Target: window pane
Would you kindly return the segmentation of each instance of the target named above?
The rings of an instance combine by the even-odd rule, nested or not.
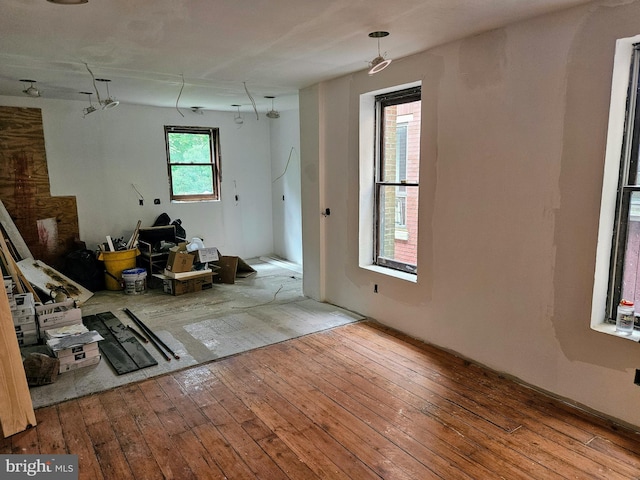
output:
[[[173,195],[209,195],[213,194],[213,174],[211,166],[179,165],[171,165],[171,175],[173,186]]]
[[[418,217],[418,196],[419,188],[410,186],[389,186],[379,185],[379,217],[378,232],[379,246],[378,255],[389,260],[413,265],[417,265]]]
[[[627,241],[625,255],[623,272],[622,293],[621,298],[634,301],[634,304],[640,305],[640,284],[639,286],[640,273],[640,192],[632,192],[631,197],[629,216],[629,221],[627,227]]]
[[[207,134],[181,133],[168,133],[169,150],[171,163],[211,163],[210,140],[210,136]]]
[[[407,103],[385,106],[383,110],[384,122],[384,146],[382,166],[380,174],[382,182],[401,182],[418,183],[419,167],[421,108],[421,101],[415,101]]]

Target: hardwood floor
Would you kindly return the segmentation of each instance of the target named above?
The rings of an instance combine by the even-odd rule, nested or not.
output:
[[[360,322],[303,337],[35,411],[39,426],[0,441],[0,453],[77,453],[81,479],[272,479],[566,479],[640,479],[640,436],[512,382],[482,368],[370,322]]]

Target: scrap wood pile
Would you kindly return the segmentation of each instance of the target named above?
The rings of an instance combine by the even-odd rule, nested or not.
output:
[[[18,294],[31,293],[35,302],[42,302],[47,295],[52,301],[55,297],[72,298],[79,302],[84,302],[93,295],[93,293],[67,276],[39,260],[34,259],[29,249],[2,203],[0,201],[0,263],[4,277],[11,279],[13,287]]]

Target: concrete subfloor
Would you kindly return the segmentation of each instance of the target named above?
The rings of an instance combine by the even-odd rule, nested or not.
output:
[[[81,307],[83,316],[111,311],[125,325],[137,326],[122,309],[127,308],[150,327],[181,359],[167,361],[149,344],[143,344],[148,352],[158,361],[158,365],[118,376],[105,357],[96,365],[61,374],[53,384],[30,388],[34,408],[38,408],[170,372],[263,346],[357,321],[364,317],[329,304],[317,302],[302,295],[302,276],[296,266],[272,259],[262,257],[246,261],[258,272],[253,277],[237,280],[235,284],[214,284],[212,289],[176,296],[165,294],[162,289],[148,288],[145,294],[127,295],[120,291],[98,291]]]

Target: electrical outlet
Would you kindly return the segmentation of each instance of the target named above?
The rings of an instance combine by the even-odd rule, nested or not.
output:
[[[144,201],[143,199],[139,199],[139,205],[142,206],[144,205]]]

